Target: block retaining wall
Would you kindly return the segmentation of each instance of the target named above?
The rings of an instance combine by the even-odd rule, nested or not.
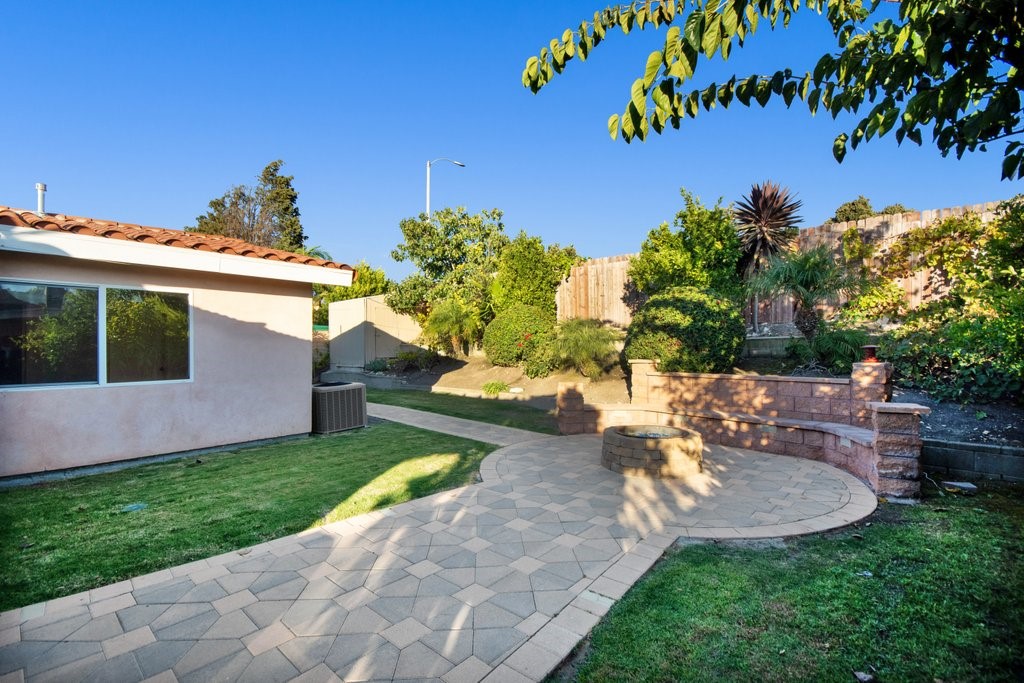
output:
[[[925,439],[922,446],[922,466],[926,470],[950,476],[967,477],[977,477],[1015,482],[1024,482],[1024,448],[1018,447],[945,441]]]
[[[929,409],[912,404],[888,404],[890,368],[887,364],[856,364],[851,379],[824,379],[731,375],[704,375],[689,373],[657,373],[652,361],[632,361],[633,390],[631,404],[586,404],[580,383],[560,383],[558,390],[558,422],[562,434],[599,433],[609,426],[648,424],[689,428],[698,431],[707,443],[738,447],[822,461],[845,470],[868,484],[879,496],[912,497],[920,494],[920,416]]]

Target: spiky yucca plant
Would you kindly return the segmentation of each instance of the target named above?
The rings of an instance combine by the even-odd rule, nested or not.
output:
[[[797,214],[803,202],[790,195],[790,191],[769,180],[762,185],[753,185],[749,194],[738,201],[733,213],[736,224],[736,232],[740,242],[741,256],[738,266],[743,278],[748,280],[761,271],[770,258],[788,250],[797,233],[796,225],[803,219]],[[753,319],[755,332],[758,331],[758,296],[754,294]]]
[[[744,275],[748,277],[762,270],[769,258],[788,249],[796,235],[796,226],[803,219],[797,214],[803,203],[791,195],[789,190],[769,180],[762,185],[753,184],[749,196],[739,199],[734,210],[734,216],[742,254],[739,265]]]

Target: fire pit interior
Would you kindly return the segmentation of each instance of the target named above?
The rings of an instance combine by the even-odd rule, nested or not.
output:
[[[653,425],[608,427],[603,434],[602,463],[608,469],[630,476],[665,478],[681,478],[702,472],[702,460],[703,442],[699,433],[693,430]]]

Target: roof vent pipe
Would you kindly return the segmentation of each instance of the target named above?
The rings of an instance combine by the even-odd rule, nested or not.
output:
[[[41,216],[45,216],[45,193],[47,188],[44,183],[36,183],[35,187],[37,191],[37,215]]]

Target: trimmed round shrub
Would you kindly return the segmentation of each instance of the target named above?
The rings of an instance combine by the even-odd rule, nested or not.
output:
[[[550,315],[538,307],[520,304],[513,306],[498,314],[486,327],[483,337],[483,347],[488,360],[494,365],[510,367],[519,365],[535,351],[539,340],[550,336],[554,323]]]
[[[628,329],[622,356],[624,369],[628,372],[628,360],[638,359],[659,360],[659,370],[669,372],[713,373],[730,371],[739,357],[745,338],[745,325],[738,306],[732,301],[692,287],[675,287],[651,297],[633,319]]]

